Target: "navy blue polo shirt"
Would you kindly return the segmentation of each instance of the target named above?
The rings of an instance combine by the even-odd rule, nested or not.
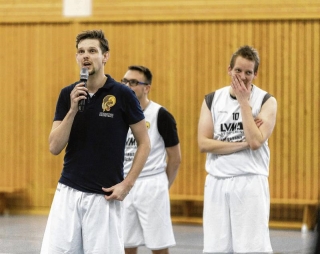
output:
[[[78,112],[75,117],[66,149],[62,173],[59,182],[80,191],[103,194],[102,187],[110,187],[122,181],[123,179],[123,164],[125,143],[129,125],[134,124],[144,119],[144,115],[137,98],[132,90],[124,85],[117,82],[108,75],[105,75],[108,77],[106,82],[90,99],[83,112]],[[73,84],[62,89],[57,103],[54,121],[62,121],[70,109],[70,94],[74,87],[78,82]]]

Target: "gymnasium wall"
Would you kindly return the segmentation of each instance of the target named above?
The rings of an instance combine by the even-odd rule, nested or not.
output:
[[[9,209],[18,212],[46,213],[50,207],[54,189],[60,176],[64,155],[54,156],[50,154],[48,148],[48,137],[51,127],[57,98],[61,88],[79,79],[79,72],[75,58],[75,37],[80,31],[90,29],[103,29],[109,41],[112,54],[104,70],[119,81],[129,65],[139,64],[148,66],[155,75],[150,95],[151,99],[165,106],[176,118],[181,142],[182,162],[178,176],[171,190],[171,194],[203,195],[205,154],[200,154],[197,145],[197,125],[201,104],[205,94],[229,84],[227,69],[231,55],[241,45],[250,44],[259,50],[261,61],[260,69],[255,84],[275,96],[278,102],[278,111],[276,127],[269,141],[271,153],[270,176],[270,190],[272,198],[319,199],[319,112],[320,56],[320,4],[318,0],[308,1],[250,1],[194,1],[147,0],[133,1],[119,0],[115,1],[93,0],[93,16],[88,18],[62,18],[62,1],[18,0],[9,2],[0,0],[0,36],[2,89],[0,116],[0,157],[0,186],[23,188],[23,192],[9,198]]]

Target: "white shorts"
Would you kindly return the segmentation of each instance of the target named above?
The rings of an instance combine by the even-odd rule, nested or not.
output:
[[[126,248],[132,248],[144,245],[151,250],[155,250],[164,249],[176,245],[175,241],[170,214],[170,205],[168,185],[168,180],[165,172],[155,175],[138,178],[130,192],[123,202],[124,208],[124,218],[123,222],[124,228],[124,244]]]
[[[216,178],[210,175],[207,175],[205,184],[203,220],[204,238],[204,248],[203,253],[248,253],[253,252],[272,253],[268,225],[269,221],[270,203],[268,180],[267,176],[255,175],[241,176],[229,178]]]
[[[123,254],[124,252],[121,221],[122,205],[120,201],[108,201],[100,194],[84,193],[59,183],[55,193],[48,220],[42,244],[41,254],[58,254],[62,253],[75,254],[87,254],[91,253],[98,254]]]

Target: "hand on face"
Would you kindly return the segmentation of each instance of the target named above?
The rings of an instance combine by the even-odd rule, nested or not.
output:
[[[257,74],[255,70],[255,62],[247,59],[240,56],[238,56],[235,61],[234,65],[229,67],[228,71],[231,78],[231,86],[233,90],[233,92],[239,102],[240,103],[244,101],[248,101],[249,100],[252,87],[252,83],[255,78]]]
[[[239,74],[232,74],[231,78],[232,78],[231,82],[231,86],[236,97],[240,104],[243,101],[248,101],[250,97],[251,91],[251,84],[248,89]]]

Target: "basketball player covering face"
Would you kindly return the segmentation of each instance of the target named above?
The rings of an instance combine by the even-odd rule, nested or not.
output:
[[[204,253],[239,253],[262,252],[269,253],[273,251],[270,242],[268,225],[270,204],[268,181],[270,154],[268,144],[268,140],[274,128],[276,120],[277,104],[276,99],[266,92],[254,85],[253,81],[257,76],[258,68],[260,60],[257,52],[254,48],[247,46],[242,46],[232,56],[228,70],[231,81],[231,85],[219,89],[205,96],[201,109],[198,127],[198,144],[201,152],[208,154],[205,167],[208,174],[205,181],[203,222],[204,234]]]

